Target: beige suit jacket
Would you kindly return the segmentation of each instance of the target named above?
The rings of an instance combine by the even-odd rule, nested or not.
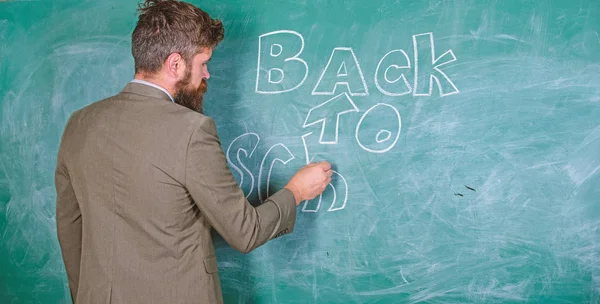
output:
[[[213,227],[234,249],[246,253],[279,236],[293,231],[296,215],[295,199],[290,191],[284,188],[257,207],[250,205],[230,172],[212,119],[172,102],[165,92],[144,84],[129,83],[120,94],[92,104],[72,114],[67,123],[60,143],[55,178],[57,196],[56,209],[57,231],[72,298],[77,303],[222,303],[222,297],[213,242],[210,231]]]

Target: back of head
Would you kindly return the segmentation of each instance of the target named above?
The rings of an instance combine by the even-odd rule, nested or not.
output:
[[[204,48],[216,48],[225,35],[222,21],[211,18],[206,12],[191,4],[175,0],[147,0],[139,6],[140,15],[132,35],[132,53],[135,63],[135,73],[141,72],[152,74],[159,71],[167,57],[173,53],[180,53],[186,62],[190,62],[194,55],[199,53]]]

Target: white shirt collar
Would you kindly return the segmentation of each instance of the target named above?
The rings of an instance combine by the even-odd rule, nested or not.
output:
[[[172,102],[174,102],[174,100],[170,93],[165,89],[162,87],[150,82],[138,79],[134,79],[129,82],[135,83],[144,84],[161,90],[168,95]]]

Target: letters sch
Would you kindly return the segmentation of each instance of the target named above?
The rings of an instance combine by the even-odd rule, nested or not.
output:
[[[435,83],[441,97],[459,93],[458,89],[449,77],[442,71],[442,67],[457,60],[451,49],[436,57],[433,33],[412,35],[413,59],[402,49],[394,49],[383,55],[376,66],[373,81],[378,91],[387,96],[401,96],[411,94],[415,96],[431,96]],[[355,96],[366,96],[370,94],[360,63],[352,48],[348,47],[334,47],[310,94],[328,96],[327,100],[309,110],[302,127],[320,126],[319,144],[330,145],[338,144],[339,119],[344,114],[361,111],[351,99]],[[303,36],[297,32],[288,30],[281,30],[260,35],[258,39],[258,56],[255,91],[259,94],[279,94],[294,91],[304,84],[309,74],[309,65],[302,57],[305,45]],[[240,185],[249,197],[256,190],[261,202],[270,195],[269,188],[271,173],[277,163],[286,164],[296,158],[284,144],[279,143],[271,147],[264,156],[260,164],[257,183],[252,172],[243,162],[252,158],[260,140],[257,133],[246,133],[236,138],[227,149],[226,156],[232,168],[240,177]],[[386,103],[379,103],[372,106],[363,113],[354,132],[356,141],[363,150],[372,153],[385,153],[394,147],[399,138],[402,123],[400,114],[394,106]],[[334,172],[335,185],[331,183],[326,191],[329,202],[323,203],[324,199],[323,195],[310,202],[305,202],[302,212],[317,212],[324,203],[329,205],[328,211],[337,211],[345,208],[348,198],[348,185],[345,178],[338,172]],[[311,162],[306,139],[314,133],[308,132],[301,137],[307,163]],[[379,131],[373,131],[368,128],[360,128],[366,119],[382,125]],[[373,122],[365,125],[373,126]]]

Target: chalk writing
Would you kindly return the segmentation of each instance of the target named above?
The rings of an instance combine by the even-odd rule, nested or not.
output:
[[[278,143],[270,148],[265,154],[262,161],[259,169],[258,182],[258,192],[260,201],[263,202],[266,198],[270,196],[270,188],[271,174],[277,162],[284,164],[284,165],[295,158],[294,156],[284,144]],[[283,158],[285,159],[280,158],[279,155],[284,155]],[[273,160],[268,161],[271,157]]]
[[[393,50],[384,55],[379,62],[376,69],[375,74],[374,82],[379,91],[388,96],[402,96],[411,93],[412,89],[405,76],[406,75],[400,71],[402,70],[411,68],[410,59],[404,50],[399,49],[397,50]],[[402,61],[403,65],[391,64],[384,70],[381,69],[382,63],[390,61],[395,57],[397,61],[396,62]],[[400,74],[391,80],[390,74],[394,73],[398,73]],[[383,74],[384,80],[381,84],[379,80]],[[402,80],[402,83],[397,81]]]
[[[239,184],[242,189],[247,188],[247,193],[246,197],[250,197],[255,185],[255,180],[252,173],[244,163],[241,158],[242,156],[246,159],[252,158],[260,140],[260,137],[255,133],[245,133],[234,139],[226,150],[226,157],[232,168],[234,170],[240,175],[240,179]],[[246,185],[244,176],[249,176],[250,183],[248,188]],[[236,162],[232,162],[232,158],[236,160]],[[248,150],[250,150],[250,154],[248,154]]]
[[[304,212],[317,212],[320,208],[324,195],[327,194],[327,191],[331,191],[333,195],[332,201],[329,208],[328,207],[328,212],[341,210],[345,208],[348,198],[348,185],[346,179],[339,172],[332,170],[333,173],[332,178],[332,182],[328,185],[326,189],[319,197],[314,199],[310,201],[305,201],[302,210]],[[306,138],[312,134],[312,132],[302,135],[302,140],[304,148],[306,163],[309,164],[313,158],[309,154]],[[338,191],[344,195],[341,199],[337,196],[338,190],[335,188],[341,188],[341,191]]]
[[[355,135],[356,140],[360,146],[362,148],[366,151],[374,153],[385,153],[394,147],[399,138],[401,127],[401,118],[397,109],[389,104],[379,103],[366,111],[360,119],[356,128]],[[374,136],[375,143],[365,144],[367,141],[364,136],[361,136],[361,127],[364,121],[370,114],[375,115],[374,119],[378,122],[389,124],[391,120],[390,130],[384,129],[378,131],[378,133]],[[396,134],[392,142],[386,145],[385,143],[390,141],[392,138],[392,134]],[[390,111],[385,111],[385,108],[391,109],[393,114],[389,115]],[[392,119],[381,119],[386,116],[392,116]],[[377,115],[371,113],[371,112],[378,111]]]
[[[316,106],[309,110],[303,125],[304,128],[320,123],[322,124],[319,142],[321,144],[337,144],[338,142],[339,125],[340,117],[344,114],[352,112],[359,112],[358,108],[350,98],[347,93],[342,93],[328,100],[323,103]],[[326,140],[326,136],[331,137],[333,133],[333,139],[327,138]],[[335,124],[331,123],[335,120]]]
[[[357,58],[352,48],[344,47],[337,47],[333,49],[326,66],[322,72],[312,92],[312,95],[333,95],[336,90],[338,85],[345,85],[352,96],[365,96],[369,94],[367,86]],[[355,71],[359,74],[354,73],[349,74],[346,67],[348,63],[351,65],[351,71]],[[337,72],[330,68],[331,66],[338,67]]]
[[[369,96],[369,90],[359,60],[351,47],[334,47],[312,90],[311,95],[336,95],[311,108],[306,115],[302,128],[320,127],[319,144],[326,145],[338,145],[339,139],[341,117],[347,115],[351,120],[354,115],[360,115],[354,131],[354,139],[363,150],[370,153],[383,154],[395,147],[400,137],[402,126],[401,116],[397,108],[387,103],[377,103],[362,113],[350,96]],[[458,59],[450,49],[436,57],[435,44],[432,32],[412,35],[413,59],[402,49],[394,49],[385,53],[376,66],[373,81],[378,91],[387,96],[401,96],[411,94],[415,96],[432,96],[434,83],[438,86],[439,95],[443,97],[459,93],[459,90],[442,68]],[[279,94],[293,91],[302,86],[308,77],[309,65],[301,56],[304,49],[304,38],[300,33],[289,30],[281,30],[260,35],[258,39],[258,56],[256,86],[256,94]],[[337,171],[333,171],[332,181],[318,198],[304,202],[302,212],[316,212],[320,210],[325,197],[330,198],[328,212],[341,210],[346,208],[348,197],[348,184],[344,176]],[[240,184],[247,187],[245,181],[249,180],[250,189],[254,187],[254,180],[251,173],[241,160],[251,158],[259,139],[258,134],[248,133],[235,139],[228,149],[227,154],[234,170],[242,176]],[[258,193],[261,201],[269,196],[271,174],[277,162],[285,165],[295,157],[284,144],[280,143],[275,145],[268,150],[261,163],[258,176]],[[304,148],[306,162],[311,163],[314,158],[309,155],[307,139],[313,132],[309,131],[301,136]],[[238,150],[234,153],[229,150],[233,145]],[[243,137],[250,139],[243,143],[239,142]],[[412,71],[412,87],[408,78]],[[252,177],[244,179],[244,174]]]
[[[414,62],[411,66],[410,56],[402,49],[395,49],[388,52],[380,59],[375,69],[374,83],[377,89],[383,94],[389,96],[400,96],[412,93],[415,96],[431,96],[434,84],[437,84],[440,96],[443,97],[459,93],[458,88],[446,73],[442,71],[443,67],[457,60],[453,50],[448,50],[436,58],[435,44],[432,32],[412,35]],[[294,91],[304,84],[309,72],[308,63],[300,57],[304,49],[304,38],[300,33],[289,30],[282,30],[259,35],[256,92],[262,94],[277,94]],[[347,92],[350,96],[369,96],[369,90],[359,60],[351,47],[335,47],[332,52],[312,91],[311,95],[333,95],[343,91]],[[411,87],[406,75],[413,69],[413,86]],[[263,50],[269,50],[268,54]]]
[[[328,191],[332,191],[332,201],[327,211],[328,212],[338,211],[344,209],[346,205],[348,198],[348,186],[346,181],[344,177],[336,171],[333,171],[332,179],[332,183],[329,184],[323,193],[316,198],[311,201],[305,201],[301,212],[318,212],[322,204],[323,199],[324,195],[326,195]],[[344,192],[340,191],[344,196],[340,199],[337,193],[336,187],[341,187]],[[334,187],[334,180],[339,180],[340,182]]]
[[[301,86],[308,76],[308,65],[304,60],[298,57],[302,52],[304,48],[304,39],[301,34],[294,31],[284,30],[267,33],[259,36],[256,86],[255,91],[262,94],[277,94],[292,91]],[[268,58],[261,57],[266,50],[269,50]],[[301,77],[298,77],[297,69],[303,70]],[[291,69],[296,72],[286,74],[285,71]],[[279,79],[275,79],[274,74],[278,74]],[[297,45],[299,40],[300,46]],[[284,51],[287,54],[283,55]]]
[[[441,97],[459,93],[458,89],[450,79],[440,68],[441,67],[457,60],[452,50],[448,50],[437,58],[435,58],[435,52],[433,34],[431,33],[426,33],[413,36],[414,57],[414,96],[431,96],[433,87],[433,80],[437,83]],[[424,77],[429,81],[426,83],[419,83],[419,77],[422,72],[424,75],[429,75],[429,77]],[[423,58],[424,60],[419,61],[420,55],[418,54],[428,55],[427,57]],[[423,70],[433,69],[433,71],[428,71],[424,74]],[[431,62],[425,58],[431,58]],[[418,47],[421,45],[425,45],[425,47]],[[427,91],[423,90],[428,87]]]

